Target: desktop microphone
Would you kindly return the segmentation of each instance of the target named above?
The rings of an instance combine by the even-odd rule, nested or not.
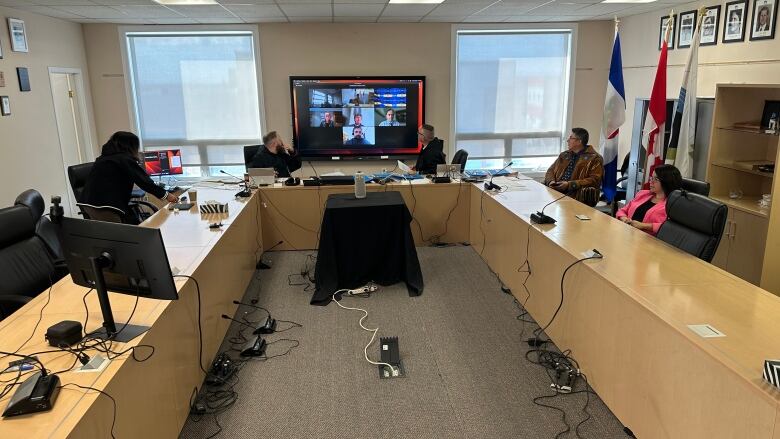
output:
[[[512,165],[513,163],[511,160],[509,163],[497,172],[492,175],[491,176],[490,180],[484,184],[485,190],[499,190],[502,188],[492,182],[494,177],[502,171],[506,169]]]
[[[230,320],[234,322],[238,323],[249,328],[253,330],[253,334],[255,335],[259,335],[260,334],[259,330],[261,329],[244,322],[235,319],[230,317],[225,314],[223,314],[220,316],[224,319]]]
[[[254,304],[242,302],[235,300],[233,300],[232,304],[247,306],[265,311],[270,315],[270,312],[266,309],[262,307],[258,306]]]
[[[235,194],[236,197],[240,197],[244,198],[251,197],[252,193],[246,185],[246,183],[243,179],[239,177],[229,173],[223,170],[220,170],[219,172],[227,175],[237,179],[238,181],[239,179],[239,186],[244,185],[244,189]]]
[[[59,377],[55,374],[48,374],[44,366],[38,358],[6,352],[0,351],[0,354],[22,358],[23,360],[33,360],[38,363],[41,372],[36,372],[19,385],[2,414],[3,417],[9,417],[50,410],[53,406],[61,389]],[[21,372],[21,363],[19,366]]]
[[[532,222],[539,224],[553,224],[557,221],[555,219],[545,214],[544,213],[544,209],[550,205],[567,196],[565,194],[548,203],[539,211],[536,213],[531,214],[530,218]]]
[[[218,171],[223,174],[225,174],[234,178],[238,180],[242,183],[244,182],[244,179],[227,172],[223,170]]]

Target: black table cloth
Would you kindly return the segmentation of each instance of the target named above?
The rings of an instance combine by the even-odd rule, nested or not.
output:
[[[318,253],[315,269],[315,292],[311,300],[312,305],[327,305],[338,289],[356,288],[372,281],[381,285],[390,285],[401,281],[405,281],[410,297],[422,294],[424,283],[410,227],[412,217],[399,192],[389,191],[385,192],[369,192],[366,198],[358,199],[352,194],[333,194],[328,197],[322,221]]]

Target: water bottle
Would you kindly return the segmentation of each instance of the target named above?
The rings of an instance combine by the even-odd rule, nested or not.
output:
[[[366,185],[364,177],[362,171],[357,171],[354,176],[355,183],[354,187],[355,193],[355,197],[358,199],[366,198]]]

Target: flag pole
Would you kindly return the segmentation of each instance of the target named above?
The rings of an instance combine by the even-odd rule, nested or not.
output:
[[[668,46],[670,32],[673,28],[675,19],[674,11],[673,8],[670,12],[670,17],[668,21],[667,22],[666,30],[665,31],[664,41]]]
[[[620,21],[616,15],[614,17],[615,30],[615,34],[618,34],[619,29],[619,25]]]

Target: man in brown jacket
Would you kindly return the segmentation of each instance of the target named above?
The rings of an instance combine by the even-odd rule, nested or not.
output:
[[[578,200],[592,206],[598,201],[601,182],[603,177],[604,170],[603,165],[603,158],[597,153],[593,147],[588,145],[589,135],[586,129],[580,128],[573,128],[571,134],[567,140],[568,151],[563,151],[546,172],[544,184],[549,186]]]

